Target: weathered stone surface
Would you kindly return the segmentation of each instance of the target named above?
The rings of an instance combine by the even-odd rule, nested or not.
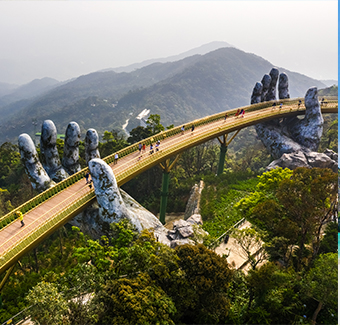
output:
[[[285,153],[290,153],[296,151],[303,150],[302,146],[293,140],[283,132],[283,126],[277,121],[268,121],[270,122],[256,124],[255,127],[258,136],[266,148],[271,154],[274,159],[278,159]]]
[[[69,176],[62,166],[60,160],[56,144],[57,135],[57,131],[54,123],[50,120],[45,120],[42,126],[40,144],[41,153],[43,160],[42,164],[45,170],[52,180],[53,179],[56,183],[68,177]]]
[[[85,137],[85,159],[87,164],[88,164],[90,160],[96,158],[100,158],[100,155],[98,149],[99,139],[97,131],[94,129],[88,129],[88,130]]]
[[[267,167],[267,171],[276,167],[280,167],[293,169],[297,167],[321,167],[330,168],[336,171],[337,162],[338,156],[328,151],[324,155],[316,152],[319,145],[323,129],[323,119],[317,94],[317,87],[312,87],[306,92],[305,99],[305,103],[306,111],[303,119],[297,117],[273,120],[264,123],[260,123],[255,126],[256,131],[259,138],[275,160]],[[288,82],[288,78],[285,73],[281,73],[279,80],[279,99],[289,98]],[[274,83],[279,71],[274,67],[270,73],[270,88],[266,96],[262,95],[262,102],[265,97],[265,101],[274,100],[273,91]],[[254,98],[254,91],[250,99],[252,104],[260,102],[258,92]],[[269,78],[265,75],[262,80],[262,83],[266,83],[266,87],[262,86],[262,93],[267,86]]]
[[[38,156],[35,146],[30,136],[24,133],[19,136],[18,140],[18,144],[21,157],[23,163],[25,167],[25,171],[29,178],[33,188],[41,192],[55,185],[55,184],[48,175],[40,162]]]
[[[324,168],[329,168],[333,170],[335,172],[337,172],[338,168],[338,164],[336,159],[336,161],[330,158],[330,157],[323,153],[311,152],[306,152],[305,155],[307,159],[309,166],[313,167]]]
[[[255,85],[251,98],[251,104],[253,104],[261,102],[262,91],[263,87],[262,83],[258,82]]]
[[[288,168],[293,170],[294,169],[298,167],[309,167],[308,162],[303,152],[303,151],[300,150],[292,153],[283,154],[279,159],[273,161],[268,165],[266,169],[267,171],[273,169],[277,167]]]
[[[194,232],[192,226],[193,225],[188,225],[190,226],[181,227],[177,229],[177,230],[181,236],[183,238],[187,238],[193,236]]]
[[[279,76],[279,82],[278,87],[279,95],[279,99],[286,99],[290,98],[288,86],[288,75],[287,77],[286,73],[281,73]]]
[[[278,159],[272,162],[267,166],[266,170],[270,170],[277,167],[288,168],[293,170],[298,167],[304,167],[311,168],[315,167],[322,168],[329,168],[336,172],[338,166],[337,161],[333,160],[324,153],[320,153],[309,151],[306,152],[302,151],[298,151],[288,154],[284,154]]]
[[[338,153],[335,152],[329,149],[327,149],[324,151],[324,155],[325,154],[333,160],[336,161],[338,161]]]
[[[114,222],[118,222],[124,218],[128,219],[137,229],[139,231],[143,230],[140,222],[134,215],[129,213],[124,203],[121,195],[118,188],[117,183],[112,170],[104,161],[98,158],[94,158],[88,163],[90,172],[93,182],[96,196],[99,207],[99,214],[102,219],[107,221],[111,223]]]
[[[312,86],[307,92],[305,96],[305,103],[306,111],[304,119],[299,119],[296,117],[286,122],[287,129],[291,136],[293,140],[294,140],[304,147],[309,149],[313,151],[316,151],[319,145],[322,134],[324,121],[322,115],[320,106],[317,94],[317,88]]]
[[[170,246],[170,242],[167,236],[168,231],[159,220],[156,216],[142,206],[128,194],[120,188],[120,193],[122,197],[124,203],[130,215],[139,220],[140,223],[143,229],[148,229],[153,232],[158,241],[169,246]]]
[[[154,234],[158,241],[170,246],[170,241],[167,236],[167,230],[153,214],[144,208],[130,196],[125,192],[119,189],[111,169],[104,161],[97,159],[101,162],[92,164],[90,169],[96,192],[99,198],[100,204],[97,202],[70,221],[71,224],[77,226],[84,232],[96,239],[109,232],[110,223],[117,222],[123,218],[129,219],[136,227],[138,231],[145,229],[150,229]],[[55,184],[48,175],[40,162],[33,142],[29,135],[23,134],[19,136],[18,142],[22,160],[33,187],[39,191],[43,191]],[[71,123],[71,131],[68,127],[71,139],[73,137],[68,144],[72,147],[73,145],[77,146],[78,130],[78,125]],[[97,132],[89,132],[96,135],[88,142],[89,148],[88,152],[93,152],[97,151],[98,139]],[[51,126],[49,141],[56,139],[56,130],[53,123],[46,122],[47,125]],[[53,161],[57,167],[58,161]]]
[[[271,83],[271,78],[269,74],[265,74],[262,79],[261,81],[262,87],[261,99],[260,101],[256,101],[253,103],[264,102],[265,100]]]
[[[79,148],[80,134],[80,130],[79,125],[75,122],[70,122],[67,127],[65,134],[64,149],[62,164],[66,171],[71,175],[81,170],[81,167],[79,161]]]
[[[266,101],[276,100],[276,87],[279,74],[279,70],[276,68],[272,68],[269,74],[271,78],[270,84],[268,90],[265,100]]]
[[[203,223],[202,216],[199,214],[194,214],[190,216],[191,217],[186,220],[186,221],[191,224],[203,225]]]
[[[204,183],[202,180],[198,183],[200,184],[195,184],[192,188],[190,194],[189,199],[187,203],[184,216],[184,220],[187,220],[191,215],[200,213],[200,204],[201,194],[204,187]]]
[[[185,227],[190,225],[191,224],[186,221],[182,219],[180,219],[175,221],[174,221],[173,225],[173,229],[176,230],[180,228]]]
[[[195,242],[192,240],[188,238],[184,238],[186,239],[180,239],[171,241],[170,246],[172,248],[174,248],[181,245],[189,244],[191,245],[195,245]]]

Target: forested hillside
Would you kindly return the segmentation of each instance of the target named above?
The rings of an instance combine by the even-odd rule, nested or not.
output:
[[[130,118],[129,131],[137,125],[138,121],[134,119],[143,109],[150,109],[150,114],[160,114],[165,125],[185,123],[197,118],[228,109],[249,104],[249,97],[255,84],[262,75],[269,72],[273,65],[260,57],[232,48],[222,48],[204,55],[196,55],[179,61],[167,63],[155,63],[129,73],[99,72],[80,77],[45,94],[32,100],[25,100],[0,108],[0,113],[12,114],[2,119],[0,133],[0,142],[9,141],[15,142],[18,136],[23,132],[33,135],[32,119],[36,119],[39,125],[46,119],[53,119],[60,133],[63,133],[68,123],[73,120],[80,124],[83,134],[89,128],[96,128],[101,135],[105,129],[120,128]],[[325,87],[321,82],[297,73],[290,72],[281,68],[279,72],[285,72],[289,75],[291,97],[304,96],[307,89],[312,86]]]

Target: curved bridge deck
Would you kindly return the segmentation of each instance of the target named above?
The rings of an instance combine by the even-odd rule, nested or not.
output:
[[[17,260],[73,217],[79,213],[95,200],[94,190],[89,188],[85,183],[84,175],[86,168],[58,184],[53,188],[45,191],[8,214],[0,218],[0,274],[14,264]],[[272,110],[272,101],[244,107],[246,112],[244,117],[235,118],[236,108],[227,112],[229,117],[224,121],[225,111],[211,116],[186,123],[186,131],[182,134],[179,127],[158,134],[141,142],[147,145],[161,139],[160,151],[150,155],[148,148],[139,161],[138,143],[119,151],[119,159],[117,164],[113,165],[113,155],[103,158],[112,168],[117,180],[118,186],[122,185],[137,175],[167,159],[183,151],[217,137],[271,119],[304,114],[304,105],[298,110],[298,99],[279,101],[284,103],[282,110],[277,107]],[[338,113],[338,100],[329,100],[327,104],[322,107],[322,113]],[[15,211],[20,209],[24,214],[25,227],[21,227],[20,221],[15,218]],[[192,123],[196,126],[193,134],[191,130]]]

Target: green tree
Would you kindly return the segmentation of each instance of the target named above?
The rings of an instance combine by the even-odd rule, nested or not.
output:
[[[267,256],[267,253],[264,248],[264,243],[262,238],[266,235],[262,231],[257,231],[253,228],[244,228],[242,229],[234,228],[230,236],[233,237],[239,245],[240,249],[238,253],[249,262],[253,270],[256,269],[257,265],[266,260]]]
[[[245,315],[244,323],[251,324],[292,324],[303,318],[298,316],[302,309],[302,303],[299,294],[299,277],[293,269],[283,269],[276,264],[268,262],[256,269],[250,269],[246,278],[246,282],[249,289],[249,302],[247,311]]]
[[[40,324],[64,324],[66,320],[66,316],[68,308],[67,302],[64,297],[63,294],[59,293],[57,288],[55,284],[46,282],[40,282],[32,289],[30,291],[27,297],[28,304],[32,306],[29,311],[32,320],[36,320]]]
[[[104,130],[104,136],[103,134],[102,140],[106,141],[107,142],[112,141],[114,138],[113,134],[110,132],[106,130],[105,132]]]
[[[312,319],[312,325],[316,324],[316,320],[318,315],[320,311],[324,306],[329,305],[337,310],[338,292],[338,281],[337,272],[338,258],[336,253],[328,253],[326,254],[322,254],[316,259],[313,267],[309,271],[305,279],[304,283],[304,287],[306,295],[315,299],[318,303],[317,307],[313,314]]]
[[[337,193],[337,174],[328,169],[312,168],[314,169],[301,168],[297,168],[290,179],[286,179],[281,182],[277,192],[277,197],[283,206],[287,218],[298,225],[299,229],[299,235],[298,242],[299,248],[297,264],[298,269],[301,263],[302,256],[305,246],[308,242],[312,241],[313,249],[313,259],[317,255],[320,245],[322,225],[331,218],[336,203]]]
[[[132,279],[122,278],[117,280],[109,281],[106,284],[96,297],[94,301],[98,307],[98,324],[174,324],[172,317],[176,312],[175,305],[165,292],[159,287],[155,285],[148,275],[144,273],[140,273],[136,278]]]
[[[189,245],[185,245],[176,247],[176,253],[180,259],[179,264],[185,275],[185,282],[179,292],[181,295],[173,297],[173,299],[179,312],[181,322],[187,323],[204,324],[216,324],[225,323],[230,307],[230,303],[227,294],[232,277],[232,273],[226,260],[204,246],[200,244],[195,246]]]
[[[160,115],[156,114],[151,114],[148,118],[146,122],[147,126],[147,128],[150,128],[151,130],[152,135],[153,135],[165,130],[164,126],[160,123]]]

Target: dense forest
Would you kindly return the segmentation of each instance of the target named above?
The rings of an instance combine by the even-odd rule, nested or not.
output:
[[[219,150],[218,141],[211,141],[184,152],[172,172],[169,191],[168,212],[183,212],[192,186],[201,180],[205,183],[201,201],[201,213],[204,223],[203,228],[210,234],[204,238],[192,238],[198,243],[194,246],[186,245],[172,249],[160,243],[147,230],[138,235],[133,226],[124,221],[118,224],[112,224],[109,235],[95,241],[83,234],[78,228],[65,225],[30,253],[21,259],[1,293],[0,323],[28,307],[18,318],[28,315],[41,324],[274,324],[337,324],[337,223],[331,217],[335,207],[337,192],[337,174],[325,169],[307,169],[299,168],[294,171],[278,169],[263,174],[271,159],[251,127],[241,131],[229,146],[224,173],[216,178]],[[35,195],[22,166],[17,146],[7,142],[0,146],[0,210],[2,216]],[[213,251],[217,238],[244,217],[254,225],[252,229],[230,234],[242,242],[249,257],[251,268],[246,272],[229,264],[227,256],[221,257]],[[123,189],[154,214],[158,213],[161,183],[161,170],[155,166],[124,185]],[[164,129],[159,115],[151,115],[145,128],[135,128],[128,139],[116,130],[106,131],[99,149],[102,157]],[[319,151],[329,148],[337,152],[337,115],[325,115],[325,123]],[[259,265],[246,248],[260,240],[266,262]],[[84,143],[80,144],[81,161],[84,167]],[[64,141],[58,140],[58,151],[62,155]]]

